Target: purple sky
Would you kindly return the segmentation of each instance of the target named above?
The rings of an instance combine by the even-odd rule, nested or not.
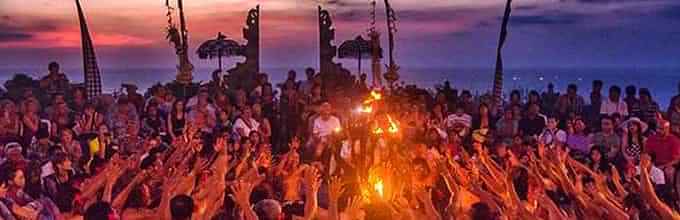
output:
[[[515,0],[505,55],[506,65],[510,67],[680,67],[680,0]],[[359,34],[365,34],[369,24],[369,5],[367,0],[185,0],[189,26],[192,50],[201,42],[214,37],[219,30],[236,41],[242,41],[241,30],[248,9],[258,4],[262,6],[262,62],[265,67],[301,67],[318,65],[318,51],[316,6],[320,4],[331,10],[336,28],[336,45]],[[398,15],[397,61],[401,66],[416,67],[492,67],[504,0],[393,0],[392,4]],[[74,0],[1,0],[0,7],[0,68],[45,66],[49,61],[55,60],[67,67],[81,66],[79,33]],[[101,67],[174,67],[175,59],[172,48],[164,39],[165,9],[163,0],[82,0]],[[378,28],[384,33],[384,11],[382,1],[378,1]],[[194,56],[193,63],[199,67],[213,67],[215,62],[199,60]],[[235,60],[227,59],[224,65],[231,66]],[[348,60],[347,65],[356,65]]]

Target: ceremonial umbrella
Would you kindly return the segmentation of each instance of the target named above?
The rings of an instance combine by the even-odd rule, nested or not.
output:
[[[354,58],[358,60],[358,74],[361,74],[361,59],[370,59],[372,52],[372,46],[371,42],[364,40],[361,36],[357,36],[354,40],[349,40],[342,43],[339,48],[338,53],[338,58]],[[380,56],[382,59],[382,53]]]
[[[228,39],[220,32],[216,39],[209,40],[201,44],[197,50],[197,55],[198,53],[200,59],[209,59],[218,58],[218,63],[220,72],[222,69],[222,57],[226,57],[243,56],[243,47],[235,41]]]

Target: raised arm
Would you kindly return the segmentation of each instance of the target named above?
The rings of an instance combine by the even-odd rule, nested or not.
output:
[[[642,154],[640,158],[641,159],[640,164],[640,192],[643,199],[660,215],[662,219],[667,220],[676,219],[680,219],[680,216],[676,213],[669,207],[665,204],[656,196],[653,185],[652,185],[649,173],[649,169],[651,168],[651,157],[647,154]]]

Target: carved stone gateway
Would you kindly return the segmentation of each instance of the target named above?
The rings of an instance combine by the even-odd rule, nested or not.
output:
[[[350,71],[344,68],[339,64],[335,63],[333,60],[337,54],[337,47],[331,44],[335,37],[335,31],[332,25],[331,14],[320,6],[318,7],[319,23],[319,32],[320,54],[319,64],[320,72],[324,85],[325,91],[340,91],[345,88],[349,88],[353,83]]]
[[[245,57],[245,61],[236,64],[234,68],[227,70],[230,75],[229,85],[233,88],[241,88],[252,89],[257,75],[260,71],[260,63],[259,61],[260,47],[259,43],[260,39],[259,27],[260,21],[260,8],[259,5],[252,9],[248,12],[248,16],[246,20],[246,26],[243,30],[243,36],[247,41],[246,45],[243,46],[242,52]]]

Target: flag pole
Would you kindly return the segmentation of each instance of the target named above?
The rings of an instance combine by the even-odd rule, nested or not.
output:
[[[506,4],[500,32],[499,43],[497,49],[495,72],[493,90],[493,94],[494,100],[493,104],[494,110],[498,110],[502,104],[503,80],[503,72],[502,49],[506,40],[508,32],[507,29],[508,24],[511,13],[511,6],[512,0],[507,0]]]

